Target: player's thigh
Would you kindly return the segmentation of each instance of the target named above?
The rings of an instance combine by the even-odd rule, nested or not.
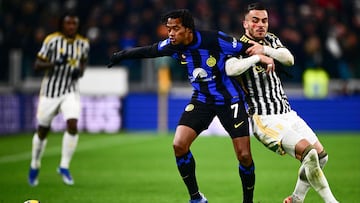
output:
[[[314,132],[304,120],[299,116],[297,114],[295,111],[291,111],[289,114],[289,120],[291,120],[293,122],[292,127],[294,131],[295,131],[308,141],[308,142],[313,145],[319,140]]]
[[[59,106],[60,108],[61,98],[49,98],[44,96],[40,96],[39,99],[37,108],[37,112],[36,116],[38,124],[38,125],[46,127],[49,127],[53,118],[58,114]]]
[[[175,134],[173,141],[173,146],[175,154],[175,156],[179,157],[187,153],[188,152],[193,141],[196,139],[197,135],[196,131],[189,127],[184,125],[178,125],[176,129]]]
[[[81,107],[80,99],[80,95],[77,93],[71,92],[73,93],[67,94],[69,95],[64,96],[63,100],[61,104],[61,111],[65,120],[72,119],[79,119],[80,115]]]
[[[253,128],[255,137],[260,141],[268,148],[273,151],[281,155],[287,153],[295,158],[295,147],[298,142],[303,138],[296,131],[292,129],[292,124],[288,119],[286,115],[264,115],[266,116],[253,115],[252,118]]]
[[[213,111],[212,110],[210,105],[206,104],[196,101],[191,101],[185,108],[185,109],[180,118],[178,125],[183,125],[188,127],[192,129],[196,132],[196,135],[200,134],[200,133],[208,128],[211,122],[215,116],[215,112]]]
[[[240,100],[239,102],[228,105],[216,106],[215,109],[217,113],[217,115],[221,123],[225,129],[233,139],[239,137],[249,136],[249,124],[248,115],[245,109],[244,105]]]

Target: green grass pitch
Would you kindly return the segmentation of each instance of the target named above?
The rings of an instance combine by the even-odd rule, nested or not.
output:
[[[27,134],[12,136],[0,136],[0,203],[22,203],[28,199],[36,199],[44,203],[95,203],[99,202],[114,203],[183,203],[188,202],[187,192],[177,170],[172,149],[172,134],[166,135],[159,135],[155,133],[123,133],[115,134],[92,134],[82,133],[71,166],[71,171],[75,181],[75,185],[67,186],[63,184],[60,177],[56,172],[60,159],[61,134],[50,134],[48,144],[42,162],[38,187],[30,187],[27,182],[27,175],[29,167],[32,134]],[[228,137],[200,136],[193,144],[192,149],[197,165],[197,175],[200,189],[206,196],[210,203],[241,202],[242,196],[240,179],[238,175],[238,165],[232,147],[231,141]],[[355,133],[320,133],[319,137],[329,154],[329,161],[325,167],[324,171],[333,192],[341,203],[358,203],[360,199],[360,135]],[[263,147],[256,139],[252,138],[252,151],[256,167],[256,181],[254,203],[281,203],[283,199],[293,191],[298,169],[300,163],[289,156],[280,156]],[[305,203],[318,203],[323,201],[312,189],[306,199]]]

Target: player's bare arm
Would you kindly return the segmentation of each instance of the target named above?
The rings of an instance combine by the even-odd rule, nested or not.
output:
[[[37,71],[46,70],[53,69],[55,65],[54,63],[50,62],[47,61],[39,58],[37,58],[34,65],[34,69]]]

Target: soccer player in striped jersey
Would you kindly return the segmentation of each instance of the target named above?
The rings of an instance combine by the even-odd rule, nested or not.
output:
[[[180,174],[188,190],[190,197],[190,203],[204,203],[208,200],[200,193],[195,173],[195,160],[190,148],[191,144],[203,130],[207,129],[214,117],[218,116],[222,124],[231,137],[236,155],[239,162],[239,172],[242,182],[244,203],[252,203],[255,180],[254,165],[250,149],[250,144],[248,118],[243,101],[243,97],[239,84],[225,74],[225,61],[230,56],[237,56],[244,53],[250,44],[239,42],[237,39],[219,31],[200,31],[195,29],[194,21],[189,11],[180,9],[168,13],[163,16],[162,21],[167,28],[168,32],[168,38],[152,45],[124,50],[114,53],[111,58],[108,67],[110,67],[124,59],[151,58],[165,56],[170,56],[178,60],[181,65],[188,70],[188,77],[193,89],[193,93],[189,103],[182,114],[176,130],[173,142],[173,147],[177,165]],[[214,160],[218,164],[222,164],[218,161]]]
[[[254,45],[248,49],[246,54],[238,58],[231,58],[226,63],[226,71],[229,76],[237,76],[240,83],[246,93],[246,99],[248,106],[248,111],[251,116],[251,124],[256,138],[264,144],[269,149],[281,155],[287,154],[301,161],[298,179],[295,189],[292,195],[284,200],[285,203],[294,203],[303,202],[306,194],[311,186],[322,198],[327,203],[336,203],[337,201],[333,195],[322,169],[328,160],[328,156],[318,138],[309,126],[297,114],[291,107],[285,94],[279,77],[275,70],[275,66],[274,62],[289,66],[294,65],[294,58],[290,51],[282,45],[278,37],[273,34],[268,32],[268,13],[265,7],[259,3],[249,4],[246,11],[243,25],[245,29],[245,33],[239,41],[252,43]]]
[[[51,122],[56,115],[61,112],[66,122],[67,129],[64,133],[62,143],[61,159],[60,164],[57,170],[62,177],[63,182],[68,185],[75,184],[69,170],[69,165],[78,142],[78,134],[77,123],[81,110],[78,85],[78,80],[83,74],[87,61],[89,49],[89,41],[78,33],[79,23],[79,18],[73,13],[67,12],[60,18],[59,25],[59,31],[49,34],[44,40],[35,62],[35,69],[44,71],[45,73],[41,86],[37,112],[37,118],[38,128],[32,139],[32,156],[28,180],[31,186],[36,186],[38,183],[38,177],[41,164],[41,158],[45,149],[50,128]]]

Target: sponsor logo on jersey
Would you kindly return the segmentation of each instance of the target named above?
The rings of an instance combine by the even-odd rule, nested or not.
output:
[[[161,48],[167,45],[168,43],[168,39],[165,40],[160,43],[160,46]]]
[[[232,44],[233,48],[236,48],[237,46],[237,39],[234,37],[233,36],[233,40]]]

